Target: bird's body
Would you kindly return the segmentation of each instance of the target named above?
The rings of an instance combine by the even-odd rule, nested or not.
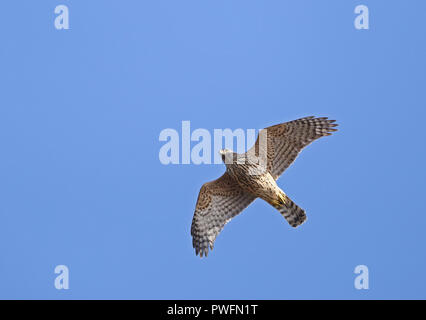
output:
[[[226,164],[227,172],[237,183],[241,189],[257,198],[261,198],[269,203],[273,205],[279,202],[282,191],[278,186],[275,180],[267,170],[261,171],[260,165],[248,160],[247,163],[234,163]],[[259,173],[254,175],[253,172]]]
[[[254,146],[247,153],[238,154],[226,149],[220,151],[227,171],[218,179],[204,184],[200,191],[191,228],[191,233],[196,254],[207,255],[209,248],[212,249],[216,237],[228,221],[243,210],[253,201],[257,198],[261,198],[274,207],[280,212],[292,227],[296,227],[303,223],[306,219],[305,211],[299,207],[281,190],[276,181],[283,171],[294,161],[298,154],[307,144],[320,137],[330,135],[332,131],[336,131],[334,121],[322,118],[307,117],[263,129],[260,134]]]

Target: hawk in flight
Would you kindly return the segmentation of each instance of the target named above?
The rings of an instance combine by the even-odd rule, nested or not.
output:
[[[290,165],[296,158],[302,149],[313,141],[321,137],[331,135],[337,125],[334,120],[330,120],[326,117],[317,117],[310,116],[265,128],[260,131],[254,146],[247,153],[239,154],[227,149],[219,151],[226,166],[226,171],[220,178],[204,184],[200,190],[192,222],[191,233],[196,254],[202,257],[208,255],[209,248],[213,249],[214,241],[227,222],[242,211],[257,198],[261,198],[277,209],[293,228],[302,224],[306,219],[305,211],[294,203],[280,188],[276,182],[279,177]]]

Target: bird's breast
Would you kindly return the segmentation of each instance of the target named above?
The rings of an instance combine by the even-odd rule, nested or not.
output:
[[[231,175],[243,190],[252,194],[257,197],[267,197],[275,195],[277,186],[275,180],[268,171],[264,171],[254,170],[253,166],[245,164],[239,165],[232,165],[231,168],[228,168]]]

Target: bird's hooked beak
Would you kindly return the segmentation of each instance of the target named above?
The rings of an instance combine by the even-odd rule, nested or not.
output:
[[[221,154],[222,161],[226,164],[227,164],[226,159],[226,158],[230,156],[230,152],[232,155],[232,151],[228,149],[223,149],[219,151],[220,156]],[[231,161],[232,163],[232,160],[228,159],[228,161]],[[232,157],[230,158],[232,159]]]
[[[220,153],[223,162],[225,162],[225,158],[226,150],[225,149],[221,149],[220,151],[219,149],[219,155]]]

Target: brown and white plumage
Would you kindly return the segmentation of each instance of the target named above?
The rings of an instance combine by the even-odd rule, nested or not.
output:
[[[213,249],[214,242],[217,236],[227,222],[247,207],[256,197],[242,190],[232,177],[226,172],[218,179],[207,183],[202,186],[199,194],[191,228],[191,234],[193,238],[193,246],[198,254],[207,256],[209,248]]]
[[[254,146],[245,154],[237,154],[225,149],[222,153],[222,157],[225,161],[225,154],[231,154],[232,163],[226,163],[227,170],[219,179],[203,184],[198,197],[191,228],[191,233],[196,254],[207,256],[209,249],[213,249],[214,241],[226,223],[242,211],[253,201],[259,197],[271,204],[284,216],[291,226],[296,227],[306,220],[305,211],[296,205],[277,185],[275,181],[290,165],[296,158],[302,149],[313,141],[323,136],[330,135],[336,128],[335,120],[329,120],[325,117],[320,118],[306,117],[300,119],[268,127],[261,131]],[[243,163],[235,161],[241,157],[249,159],[247,155],[251,152],[258,156],[264,150],[267,157],[266,172],[256,175],[249,174],[253,168],[258,168],[259,164],[247,160]],[[266,144],[261,140],[260,136],[266,133]]]

